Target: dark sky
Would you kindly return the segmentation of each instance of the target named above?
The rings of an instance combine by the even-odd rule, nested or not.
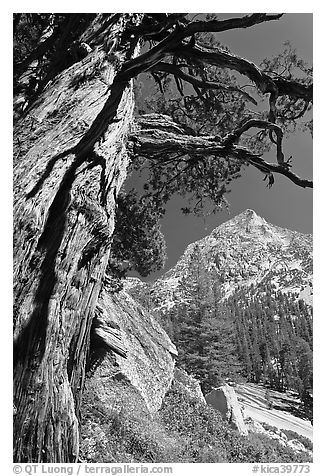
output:
[[[152,279],[160,275],[174,265],[188,244],[204,237],[220,224],[245,210],[250,208],[273,224],[306,233],[312,233],[313,208],[312,203],[312,190],[299,188],[283,177],[275,176],[275,183],[271,189],[266,188],[266,182],[262,181],[263,175],[253,168],[247,167],[241,178],[231,184],[232,191],[227,196],[230,206],[229,213],[222,212],[204,219],[190,215],[186,216],[180,212],[180,206],[185,205],[180,198],[172,199],[168,205],[165,217],[162,221],[162,230],[165,235],[167,243],[168,260],[164,269],[160,272],[152,274],[148,279]],[[230,48],[233,53],[244,57],[258,64],[265,58],[280,52],[285,41],[289,40],[296,49],[299,56],[307,62],[312,63],[312,18],[313,14],[295,13],[289,13],[279,20],[245,29],[234,30],[217,35],[218,39]],[[289,138],[285,143],[284,149],[285,157],[293,155],[293,170],[300,176],[307,178],[312,178],[312,140],[309,134],[298,133]],[[221,18],[239,16],[236,14],[221,14]],[[266,154],[264,158],[269,158],[274,161],[274,156]]]

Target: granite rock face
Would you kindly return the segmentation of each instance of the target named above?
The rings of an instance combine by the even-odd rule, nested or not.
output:
[[[213,390],[208,394],[205,397],[207,403],[222,414],[222,416],[234,429],[238,430],[241,435],[247,436],[248,432],[243,417],[242,411],[235,392],[233,388],[230,385],[226,384]]]
[[[175,368],[174,377],[174,382],[179,383],[187,394],[194,399],[206,404],[206,401],[201,389],[200,385],[198,380],[191,376],[187,374],[183,369]]]
[[[138,393],[149,411],[153,413],[159,409],[166,392],[170,387],[174,375],[175,359],[177,352],[176,348],[160,325],[145,309],[123,290],[116,294],[112,294],[104,289],[98,302],[95,321],[92,335],[93,359],[93,364],[96,369],[92,376],[97,382],[98,393],[104,397],[112,393],[113,382],[124,382],[124,385],[132,387],[132,392]]]

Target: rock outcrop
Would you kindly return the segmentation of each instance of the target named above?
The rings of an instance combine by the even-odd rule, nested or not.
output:
[[[175,368],[174,376],[173,380],[181,385],[186,393],[191,397],[205,404],[207,403],[201,389],[200,385],[198,380],[187,374],[183,369]]]
[[[272,439],[277,440],[282,446],[286,446],[288,442],[288,439],[286,435],[280,430],[276,428],[267,430],[264,427],[260,422],[251,419],[251,418],[246,421],[246,423],[247,429],[252,432],[256,433],[260,433],[265,435]]]
[[[248,418],[246,422],[247,429],[251,432],[255,433],[262,434],[274,440],[278,441],[279,444],[285,447],[289,447],[297,453],[302,452],[306,453],[311,457],[313,456],[312,451],[307,448],[304,444],[296,439],[289,439],[283,431],[275,427],[270,427],[269,429],[265,429],[263,425],[259,422]]]
[[[307,451],[305,447],[302,443],[295,439],[291,439],[293,440],[288,440],[288,446],[293,449],[293,450],[298,452],[303,451]]]
[[[91,372],[92,366],[97,368],[92,373],[92,379],[96,380],[97,394],[107,400],[112,391],[113,382],[124,382],[126,387],[132,387],[132,391],[139,394],[150,412],[156,412],[160,407],[163,399],[172,382],[177,352],[176,348],[160,325],[146,310],[123,290],[116,294],[111,294],[108,290],[104,290],[98,303],[96,311],[96,317],[92,334]]]
[[[226,384],[213,390],[208,394],[205,397],[207,403],[222,414],[222,416],[234,429],[238,430],[241,435],[247,436],[248,432],[243,417],[242,411],[235,392],[233,388],[230,385]]]

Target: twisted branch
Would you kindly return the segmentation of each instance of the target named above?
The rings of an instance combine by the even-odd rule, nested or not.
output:
[[[162,62],[158,62],[154,67],[149,70],[152,72],[167,72],[172,74],[199,88],[208,89],[221,90],[231,92],[236,92],[240,94],[253,104],[257,105],[257,101],[251,96],[247,93],[236,87],[230,86],[225,86],[219,83],[212,81],[201,80],[192,75],[186,73],[179,67],[175,65],[168,63]]]
[[[268,121],[256,119],[249,119],[244,124],[233,131],[229,134],[222,140],[222,144],[227,147],[231,146],[239,140],[242,134],[252,128],[269,129],[270,132],[274,132],[276,136],[277,156],[277,161],[279,165],[288,168],[289,164],[284,161],[284,155],[282,149],[283,132],[280,126]]]
[[[174,49],[174,53],[179,55],[184,58],[190,60],[196,59],[204,63],[222,68],[232,69],[249,78],[256,86],[259,91],[264,94],[268,93],[273,94],[277,92],[278,96],[287,95],[292,98],[302,99],[312,102],[312,85],[305,85],[295,81],[290,81],[283,78],[273,78],[261,70],[253,63],[247,60],[232,54],[212,48],[206,48],[199,46],[191,47],[187,45],[182,45]]]
[[[175,29],[166,37],[155,46],[141,55],[125,63],[120,72],[121,80],[129,80],[140,73],[148,70],[166,57],[180,48],[187,48],[183,41],[187,38],[192,37],[195,33],[204,32],[219,32],[237,28],[247,28],[263,22],[279,19],[282,15],[254,14],[247,16],[220,21],[216,21],[192,22],[185,26],[176,24]],[[187,47],[192,49],[192,45]]]
[[[274,182],[273,174],[276,173],[284,176],[297,185],[304,188],[312,188],[313,184],[311,180],[303,179],[291,171],[285,162],[281,148],[277,150],[277,163],[270,163],[265,161],[261,155],[252,153],[249,149],[236,145],[236,142],[244,132],[253,127],[266,128],[273,130],[281,142],[281,129],[276,125],[267,121],[256,120],[252,119],[247,122],[222,139],[216,136],[193,136],[187,135],[185,130],[182,130],[181,126],[174,123],[169,117],[158,114],[144,115],[138,119],[136,128],[131,135],[130,139],[133,143],[135,154],[150,159],[159,159],[164,163],[171,160],[171,154],[177,154],[182,156],[189,155],[194,163],[200,157],[210,157],[214,156],[227,159],[232,158],[239,160],[242,164],[250,164],[269,177],[269,186]]]

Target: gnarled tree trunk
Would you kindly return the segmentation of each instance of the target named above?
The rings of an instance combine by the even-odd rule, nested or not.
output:
[[[14,462],[73,462],[77,460],[79,443],[78,418],[79,401],[84,381],[90,329],[103,275],[107,265],[111,237],[114,227],[115,197],[125,178],[128,161],[125,138],[129,131],[133,113],[133,98],[130,82],[115,81],[120,60],[137,55],[137,45],[122,48],[119,40],[125,27],[125,17],[116,15],[115,24],[110,27],[110,52],[97,47],[84,59],[63,72],[45,89],[37,102],[15,126],[14,213],[14,402],[16,409],[14,420]]]

